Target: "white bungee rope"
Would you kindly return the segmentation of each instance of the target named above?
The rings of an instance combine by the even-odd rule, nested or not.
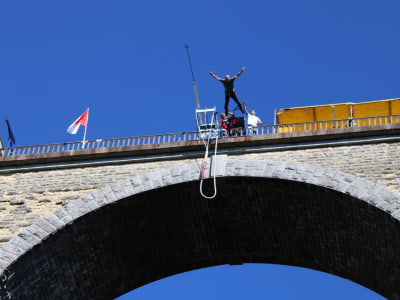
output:
[[[208,136],[207,142],[206,143],[205,138],[202,137],[202,139],[206,149],[204,158],[201,167],[200,191],[201,196],[202,196],[207,199],[211,199],[215,198],[217,194],[216,177],[216,173],[217,153],[217,149],[219,132],[217,130],[217,132],[214,155],[214,165],[215,163],[213,175],[214,193],[212,196],[208,196],[203,193],[202,188],[205,172],[206,167],[207,165],[207,161],[210,142],[211,137],[212,133],[212,130],[210,130]],[[213,115],[211,123],[213,123],[214,116]],[[211,165],[210,163],[210,167],[211,169]]]

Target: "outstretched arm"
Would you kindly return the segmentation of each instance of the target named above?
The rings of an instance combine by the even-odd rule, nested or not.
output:
[[[246,101],[244,99],[243,102],[243,107],[245,114],[249,114],[248,113],[245,103],[246,105]]]
[[[235,79],[241,75],[246,68],[244,67],[232,78],[236,78]]]
[[[214,78],[219,81],[223,80],[217,76],[212,72],[210,70],[209,74]]]

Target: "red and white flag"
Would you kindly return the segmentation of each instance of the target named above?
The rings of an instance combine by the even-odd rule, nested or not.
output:
[[[71,134],[76,134],[81,124],[82,125],[86,127],[88,122],[89,109],[87,109],[81,116],[68,127],[67,132]]]

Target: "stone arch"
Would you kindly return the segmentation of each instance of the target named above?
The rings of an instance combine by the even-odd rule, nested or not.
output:
[[[306,165],[267,161],[233,160],[222,157],[215,168],[218,178],[219,198],[208,200],[199,197],[198,186],[200,169],[198,164],[185,165],[131,178],[121,183],[106,187],[80,198],[38,221],[0,247],[1,280],[4,286],[0,291],[1,297],[14,296],[19,299],[30,298],[111,298],[158,279],[186,271],[222,264],[237,264],[252,262],[287,264],[315,269],[334,274],[357,282],[391,299],[399,299],[400,260],[397,254],[400,243],[400,196],[379,185],[345,173]],[[210,164],[205,172],[210,177]]]

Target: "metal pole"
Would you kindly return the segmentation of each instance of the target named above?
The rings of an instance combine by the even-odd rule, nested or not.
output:
[[[193,86],[195,95],[196,103],[198,110],[200,107],[198,94],[196,82],[193,82]]]
[[[192,67],[191,59],[190,56],[188,46],[186,43],[184,46],[186,48],[189,61],[190,68],[191,70],[192,78],[193,82],[195,82],[194,73]]]
[[[5,150],[3,142],[0,136],[0,156],[3,156],[5,154]],[[2,133],[4,125],[2,126],[1,127],[0,134]],[[6,118],[7,120],[7,117]]]
[[[1,136],[0,139],[0,156],[3,156],[4,152],[3,142],[2,141]]]
[[[278,124],[277,123],[277,109],[275,109],[274,112],[274,125]]]
[[[83,143],[82,148],[84,148],[86,141],[86,136],[88,124],[89,114],[89,108],[87,108],[88,113],[87,116],[87,123],[85,127],[84,135],[82,143],[82,145]]]
[[[85,126],[84,137],[83,138],[83,142],[82,140],[83,146],[86,142],[86,138],[87,126]]]
[[[192,76],[193,84],[193,85],[195,96],[197,106],[198,110],[200,107],[198,93],[193,70],[190,56],[188,46],[186,43],[184,46],[186,48],[189,62],[190,67]]]

